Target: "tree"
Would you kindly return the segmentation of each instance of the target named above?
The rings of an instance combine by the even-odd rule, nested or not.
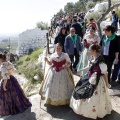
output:
[[[86,6],[86,2],[89,0],[79,0],[79,2],[81,2],[83,6],[85,12],[87,12]]]
[[[81,2],[79,1],[74,4],[74,9],[76,13],[83,12],[84,10],[84,8]]]
[[[106,1],[104,0],[93,0],[93,2],[97,2],[101,3],[102,1]]]
[[[67,13],[74,12],[74,3],[72,2],[68,2],[67,5],[64,6],[64,11]]]
[[[62,10],[61,8],[57,14],[62,15],[64,14],[63,8]]]
[[[48,28],[48,23],[47,23],[40,21],[42,22],[37,22],[36,24],[37,28],[41,28],[41,30],[47,30]]]
[[[114,9],[114,8],[119,6],[120,4],[120,2],[117,3],[113,5],[111,4],[111,0],[108,0],[108,8],[104,14],[102,14],[102,16],[97,20],[98,32],[98,33],[101,38],[102,34],[100,24],[109,12]]]
[[[87,10],[88,10],[94,7],[95,5],[95,3],[91,1],[88,1],[86,5]]]
[[[80,12],[87,11],[85,5],[86,7],[86,3],[85,0],[80,0],[79,1],[74,3],[72,2],[68,2],[64,7],[64,11],[68,13],[74,12],[75,14],[75,12],[79,13]],[[86,0],[87,1],[89,0]],[[84,2],[85,2],[85,3],[84,4]]]

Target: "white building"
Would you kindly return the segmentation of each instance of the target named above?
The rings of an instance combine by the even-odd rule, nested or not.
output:
[[[33,50],[37,48],[40,48],[44,46],[47,40],[46,39],[46,33],[48,33],[48,31],[46,30],[41,30],[40,28],[37,28],[33,29],[27,30],[23,32],[20,34],[19,33],[18,48],[18,54],[20,55],[27,54],[31,48],[32,50],[33,48]]]

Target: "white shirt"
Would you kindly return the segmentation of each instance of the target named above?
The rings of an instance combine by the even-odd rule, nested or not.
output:
[[[103,55],[109,55],[109,51],[110,41],[108,41],[108,42],[104,47],[103,51]]]

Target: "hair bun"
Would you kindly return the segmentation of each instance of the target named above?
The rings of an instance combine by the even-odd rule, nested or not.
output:
[[[95,50],[96,50],[97,53],[100,53],[101,49],[101,46],[96,44],[92,44],[90,47],[90,49]]]

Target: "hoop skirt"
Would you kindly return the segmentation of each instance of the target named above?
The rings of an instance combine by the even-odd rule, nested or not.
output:
[[[94,92],[92,96],[93,97],[91,97],[87,99],[80,99],[76,100],[73,96],[71,97],[70,106],[76,114],[78,114],[85,117],[95,119],[99,118],[103,118],[105,115],[110,114],[111,114],[112,109],[111,102],[108,92],[106,85],[105,80],[103,76],[101,76],[97,87]],[[107,72],[107,68],[106,64],[102,63],[99,65],[101,70],[102,74],[106,74]]]
[[[26,98],[22,89],[14,76],[11,75],[9,80],[7,82],[7,87],[6,85],[7,91],[4,91],[3,88],[3,82],[1,83],[0,92],[0,115],[11,115],[16,114],[20,112],[24,112],[27,108],[32,106],[28,99]]]
[[[73,89],[74,89],[74,83],[72,73],[69,68],[67,68],[61,69],[61,66],[67,62],[70,62],[70,60],[67,54],[63,53],[62,54],[60,58],[57,58],[57,56],[55,52],[51,57],[51,61],[53,62],[53,66],[50,67],[44,81],[43,82],[40,89],[40,94],[42,97],[42,99],[44,99],[46,104],[49,104],[57,106],[60,105],[64,105],[69,104]]]

